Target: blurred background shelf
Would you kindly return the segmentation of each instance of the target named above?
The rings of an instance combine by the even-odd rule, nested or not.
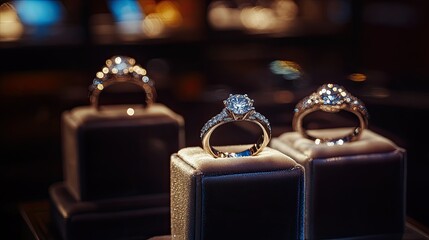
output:
[[[46,199],[49,184],[62,180],[60,121],[61,112],[75,107],[89,104],[87,88],[106,60],[114,55],[126,55],[135,58],[155,81],[158,94],[158,100],[186,118],[186,145],[191,146],[200,145],[199,132],[202,125],[221,108],[221,101],[230,93],[247,93],[255,100],[256,108],[271,121],[274,136],[290,130],[293,110],[296,103],[323,83],[334,82],[342,85],[365,102],[370,114],[370,129],[388,137],[408,151],[407,215],[429,227],[429,197],[426,193],[429,188],[429,155],[427,150],[429,99],[429,2],[417,0],[397,0],[393,1],[373,0],[268,0],[264,1],[242,0],[90,0],[0,1],[0,143],[2,147],[2,157],[0,163],[0,186],[4,192],[0,200],[0,219],[5,223],[6,235],[16,236],[20,235],[18,202]]]

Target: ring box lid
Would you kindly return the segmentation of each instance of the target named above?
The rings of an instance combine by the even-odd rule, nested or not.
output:
[[[187,147],[189,148],[184,148],[178,151],[178,156],[184,161],[195,169],[197,169],[205,174],[213,174],[220,173],[224,174],[262,171],[272,171],[292,168],[297,166],[298,164],[288,156],[272,148],[266,147],[258,154],[254,156],[247,156],[235,158],[215,158],[200,147]],[[225,147],[237,148],[239,145]]]
[[[326,144],[317,144],[313,141],[304,137],[299,132],[290,132],[284,133],[278,137],[271,140],[270,146],[283,152],[287,152],[293,159],[302,164],[313,159],[328,158],[342,156],[359,155],[379,153],[390,152],[398,149],[398,146],[388,139],[367,129],[362,132],[361,138],[356,141],[345,143],[342,145],[334,145],[330,146]],[[350,131],[350,128],[334,128],[330,129],[309,130],[310,134],[318,136],[338,136]]]

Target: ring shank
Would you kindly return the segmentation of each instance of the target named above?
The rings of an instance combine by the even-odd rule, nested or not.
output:
[[[129,77],[113,77],[111,78],[106,80],[101,83],[101,87],[97,86],[94,87],[90,93],[90,104],[97,109],[99,109],[99,96],[104,89],[112,85],[119,83],[125,83],[125,82],[134,84],[142,88],[146,95],[145,100],[146,98],[146,105],[148,106],[153,103],[155,96],[155,92],[154,88],[147,83],[144,83],[143,81]]]
[[[340,145],[344,143],[354,141],[359,139],[364,129],[366,129],[368,125],[368,120],[364,114],[358,110],[355,106],[351,107],[347,105],[343,105],[343,106],[340,110],[348,111],[354,114],[358,118],[359,122],[359,126],[354,127],[354,129],[348,134],[343,136],[332,138],[326,138],[316,137],[309,134],[307,130],[303,126],[303,119],[309,114],[316,111],[325,111],[318,105],[309,108],[302,111],[295,112],[292,125],[294,131],[298,132],[308,139],[313,140],[317,144],[321,143],[336,144]]]
[[[215,129],[220,126],[229,122],[222,122],[215,125],[211,128],[207,130],[207,131],[202,138],[203,149],[211,154],[216,157],[235,157],[250,156],[258,154],[262,149],[268,145],[270,138],[269,129],[265,125],[260,122],[256,120],[250,120],[244,119],[240,121],[246,121],[251,122],[257,124],[261,128],[263,132],[258,141],[249,148],[245,150],[238,152],[225,152],[221,151],[210,145],[210,138]]]

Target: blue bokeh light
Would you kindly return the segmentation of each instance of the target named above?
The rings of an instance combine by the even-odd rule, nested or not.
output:
[[[62,4],[58,1],[52,0],[19,0],[13,2],[13,3],[22,22],[27,25],[38,26],[44,26],[51,25],[59,23],[62,19],[64,13]]]
[[[109,6],[114,18],[117,22],[136,21],[142,20],[144,16],[143,15],[142,11],[139,4],[136,0],[109,0],[108,2]]]

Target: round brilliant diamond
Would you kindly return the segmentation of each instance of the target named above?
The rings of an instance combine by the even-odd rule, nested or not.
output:
[[[226,101],[225,99],[225,104],[228,109],[235,114],[237,114],[241,115],[246,113],[254,109],[252,100],[246,95],[234,94],[236,95],[230,95],[228,99]]]

